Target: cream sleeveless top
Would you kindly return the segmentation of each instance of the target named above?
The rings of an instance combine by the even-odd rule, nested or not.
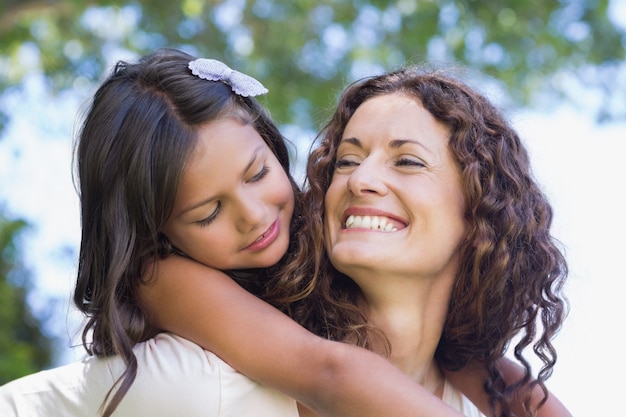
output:
[[[257,383],[242,375],[214,354],[183,338],[165,333],[136,346],[134,350],[139,365],[137,378],[114,413],[115,417],[169,417],[176,416],[195,417],[298,417],[296,401],[277,391]],[[117,356],[108,358],[88,358],[82,361],[29,375],[0,386],[0,416],[5,417],[100,417],[99,409],[108,391],[125,368],[121,359]]]

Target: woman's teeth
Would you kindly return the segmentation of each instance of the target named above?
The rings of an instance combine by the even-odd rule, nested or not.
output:
[[[398,230],[392,223],[388,218],[381,216],[359,216],[351,215],[346,219],[345,226],[346,229],[357,228],[363,228],[387,232],[394,232]]]

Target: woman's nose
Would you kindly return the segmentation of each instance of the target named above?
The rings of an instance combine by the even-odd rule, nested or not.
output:
[[[378,194],[383,195],[387,192],[387,188],[382,178],[384,168],[379,166],[373,161],[369,161],[366,159],[359,164],[350,174],[347,183],[348,189],[353,195]]]

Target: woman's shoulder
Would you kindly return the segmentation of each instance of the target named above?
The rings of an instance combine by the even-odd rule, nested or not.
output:
[[[34,373],[11,381],[0,387],[0,414],[4,417],[17,416],[21,417],[50,416],[76,416],[95,417],[99,415],[98,410],[109,388],[113,385],[116,365],[114,360],[97,360],[90,358],[85,360]]]
[[[183,338],[172,334],[164,333],[135,346],[134,350],[138,363],[137,377],[115,412],[115,416],[151,415],[156,417],[177,415],[210,417],[223,415],[252,416],[298,416],[295,401],[279,392],[248,379],[214,354]],[[0,415],[4,417],[33,417],[37,416],[90,417],[99,416],[99,409],[108,392],[125,369],[125,365],[119,356],[105,358],[90,357],[82,361],[35,373],[13,381],[0,387]]]
[[[249,379],[213,353],[204,349],[190,341],[179,336],[168,333],[162,333],[151,339],[136,346],[134,350],[139,363],[137,378],[123,402],[120,411],[141,409],[144,413],[143,405],[149,400],[151,415],[219,416],[223,415],[250,416],[297,416],[297,406],[294,400],[277,391]]]

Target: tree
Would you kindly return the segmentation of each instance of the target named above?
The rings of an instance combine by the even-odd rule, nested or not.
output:
[[[18,242],[20,233],[28,226],[23,220],[8,220],[0,211],[0,385],[23,375],[41,370],[51,364],[53,353],[52,347],[54,340],[45,334],[43,329],[44,321],[32,312],[27,301],[27,297],[31,289],[31,276],[21,263]]]
[[[182,47],[200,55],[220,59],[261,79],[272,92],[267,104],[278,122],[316,129],[326,116],[323,109],[332,107],[336,93],[349,81],[366,74],[424,60],[456,61],[503,82],[515,103],[528,104],[539,98],[560,98],[569,94],[572,80],[597,88],[603,98],[597,109],[599,119],[626,117],[626,106],[615,106],[626,87],[616,74],[626,72],[624,64],[626,33],[608,18],[609,0],[520,0],[506,7],[496,0],[383,0],[288,1],[266,0],[185,0],[180,2],[100,0],[4,0],[0,6],[0,47],[4,52],[0,64],[4,88],[18,86],[29,70],[43,71],[50,83],[60,89],[99,79],[106,68],[126,51],[142,54],[160,46]]]

